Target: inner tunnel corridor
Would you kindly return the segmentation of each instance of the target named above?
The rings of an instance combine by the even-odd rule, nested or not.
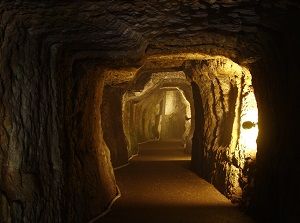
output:
[[[254,163],[256,158],[256,140],[258,128],[257,124],[252,126],[248,123],[257,123],[257,108],[251,81],[251,75],[246,69],[224,58],[212,58],[200,61],[179,60],[171,57],[158,60],[150,61],[139,70],[133,85],[124,92],[124,86],[106,86],[110,95],[112,91],[121,92],[122,97],[122,117],[119,126],[123,128],[127,149],[124,153],[127,159],[124,163],[120,162],[121,153],[117,143],[115,151],[106,140],[114,140],[106,137],[107,125],[104,129],[104,138],[111,152],[115,175],[121,198],[120,204],[116,201],[117,214],[112,209],[107,218],[107,222],[112,221],[110,217],[115,218],[115,222],[126,217],[123,213],[132,221],[136,218],[136,222],[142,221],[155,222],[195,222],[199,218],[203,220],[204,213],[211,209],[207,222],[239,222],[241,217],[247,218],[238,208],[238,203],[246,202],[243,196],[245,185],[251,181],[249,177],[254,169],[248,168],[242,169],[249,164]],[[102,116],[107,120],[114,120],[111,124],[116,132],[116,124],[115,113],[119,116],[120,112],[104,112],[115,106],[117,100],[109,100],[102,104]],[[245,137],[243,131],[251,131],[250,136]],[[215,209],[225,206],[226,211]],[[188,213],[192,210],[198,214]],[[167,209],[164,214],[161,209]],[[227,212],[232,209],[235,213]],[[179,208],[184,211],[180,213]],[[219,213],[228,213],[223,215]]]
[[[251,184],[255,169],[256,153],[256,140],[258,133],[258,123],[257,105],[254,94],[251,75],[247,69],[226,58],[197,54],[188,54],[184,55],[171,55],[160,58],[149,58],[142,67],[138,69],[130,82],[121,84],[108,83],[104,85],[103,100],[101,107],[102,126],[104,140],[110,151],[113,168],[119,168],[127,164],[130,159],[138,154],[140,143],[156,140],[179,140],[184,152],[191,156],[191,169],[217,188],[223,194],[233,202],[242,204],[248,202],[245,194],[251,190]],[[245,125],[244,123],[257,123],[254,125]]]

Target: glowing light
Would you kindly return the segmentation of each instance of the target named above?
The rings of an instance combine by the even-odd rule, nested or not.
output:
[[[256,156],[257,146],[256,141],[258,133],[258,123],[257,125],[258,119],[258,114],[256,105],[256,101],[253,94],[253,98],[252,96],[250,101],[249,98],[248,98],[245,112],[241,118],[241,123],[240,140],[240,144],[241,148],[245,151],[245,157],[254,157]]]
[[[244,148],[251,152],[256,152],[257,146],[256,141],[258,133],[258,129],[257,127],[253,127],[253,128],[245,130],[244,129],[241,133],[242,137],[242,143],[247,146]]]

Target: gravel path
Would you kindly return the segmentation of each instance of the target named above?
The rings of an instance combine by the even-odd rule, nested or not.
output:
[[[234,204],[233,204],[210,184],[189,169],[190,161],[190,157],[184,153],[177,141],[171,141],[169,142],[148,142],[140,145],[139,155],[133,158],[128,166],[115,170],[116,179],[121,193],[121,197],[115,201],[110,210],[106,215],[97,221],[97,223],[170,223],[253,223],[254,221],[246,215]]]

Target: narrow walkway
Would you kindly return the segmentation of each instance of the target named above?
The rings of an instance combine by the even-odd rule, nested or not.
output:
[[[97,223],[198,223],[252,223],[254,222],[211,185],[190,170],[190,157],[185,154],[178,141],[171,141],[167,142],[149,142],[140,144],[140,148],[139,155],[133,158],[128,166],[115,170],[116,180],[121,192],[121,197],[115,201],[110,210],[106,215],[97,221]]]

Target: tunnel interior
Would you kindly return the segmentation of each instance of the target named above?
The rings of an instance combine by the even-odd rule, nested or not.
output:
[[[298,67],[300,10],[297,1],[229,1],[225,0],[141,1],[84,1],[77,3],[66,1],[16,1],[2,0],[0,4],[0,162],[0,218],[4,222],[85,222],[105,214],[119,193],[113,169],[129,164],[131,157],[138,154],[139,144],[149,140],[178,139],[186,153],[191,155],[191,169],[215,187],[231,201],[239,204],[264,222],[297,222],[300,202],[298,197],[299,153],[295,124],[298,119],[297,79],[299,72]]]
[[[134,151],[130,148],[137,148],[137,144],[151,140],[179,140],[187,153],[190,153],[192,147],[187,147],[188,139],[190,139],[192,135],[191,105],[189,101],[186,97],[186,95],[191,96],[191,88],[190,84],[186,79],[185,74],[181,71],[174,71],[172,72],[162,72],[152,73],[150,79],[145,85],[142,91],[128,91],[124,94],[123,111],[124,125],[124,130],[129,147],[128,151],[130,155],[135,155],[138,151]],[[131,144],[130,142],[136,142],[135,144]]]
[[[139,144],[151,140],[165,140],[176,139],[181,141],[182,147],[186,153],[191,155],[191,165],[193,170],[214,186],[229,199],[236,203],[247,204],[253,187],[253,181],[256,157],[256,139],[258,131],[258,124],[249,128],[244,128],[245,124],[249,122],[257,123],[257,107],[250,73],[246,68],[239,65],[227,58],[202,54],[167,55],[161,58],[150,57],[139,67],[118,67],[110,65],[103,65],[96,61],[91,61],[79,63],[69,81],[66,90],[66,121],[68,141],[67,145],[69,153],[65,155],[67,160],[68,168],[68,193],[76,197],[77,201],[99,196],[99,189],[90,191],[90,186],[99,182],[89,174],[95,174],[95,168],[104,175],[98,179],[111,178],[110,182],[117,185],[114,178],[113,169],[120,168],[127,165],[132,156],[138,155]],[[83,179],[86,183],[77,190],[74,189],[78,178]],[[106,148],[106,153],[98,151],[99,146]],[[106,164],[107,172],[99,171]],[[80,197],[81,190],[85,191],[84,196]],[[117,192],[111,189],[110,195]],[[90,213],[92,213],[94,207],[90,207]]]

